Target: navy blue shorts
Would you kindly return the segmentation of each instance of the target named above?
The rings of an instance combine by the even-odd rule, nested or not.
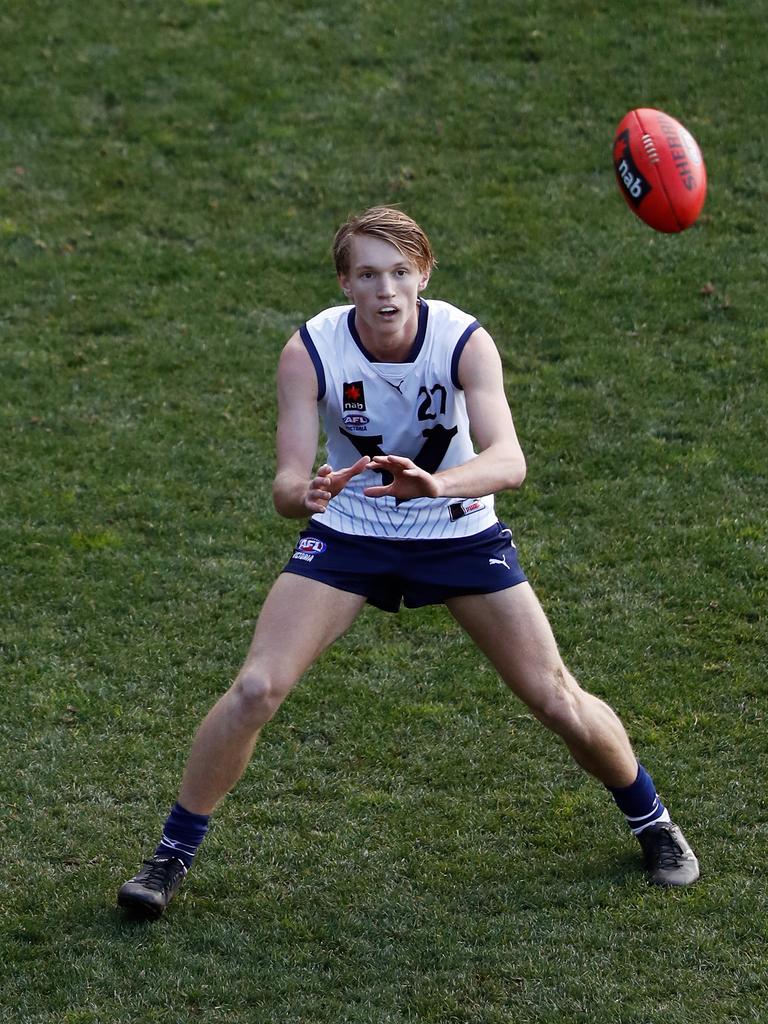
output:
[[[443,540],[391,540],[344,534],[313,522],[302,532],[294,552],[283,571],[314,579],[337,589],[365,596],[370,603],[385,611],[396,612],[402,602],[410,608],[443,603],[447,598],[496,592],[527,581],[520,567],[510,531],[500,522],[486,530],[468,537]]]

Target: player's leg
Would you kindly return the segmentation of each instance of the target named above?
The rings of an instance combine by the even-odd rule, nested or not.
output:
[[[450,611],[492,663],[506,684],[531,710],[540,721],[562,738],[579,764],[606,785],[620,787],[632,783],[637,772],[637,762],[625,731],[617,716],[606,704],[582,689],[564,665],[548,621],[530,585],[523,583],[496,593],[455,598],[446,602]]]
[[[246,659],[232,685],[208,713],[194,739],[179,793],[179,803],[195,814],[210,814],[220,800],[236,783],[245,769],[261,729],[275,714],[289,692],[308,668],[326,648],[348,629],[364,605],[365,597],[335,589],[317,581],[284,572],[278,578],[264,603]]]
[[[526,704],[540,721],[563,739],[577,762],[609,788],[644,849],[653,882],[670,885],[688,884],[698,878],[698,864],[682,834],[671,822],[646,770],[639,765],[621,721],[607,704],[581,688],[562,661],[551,627],[531,587],[526,582],[495,593],[452,598],[446,602],[450,611],[492,663],[508,687]]]
[[[295,574],[283,573],[275,582],[261,609],[248,655],[233,684],[208,713],[197,732],[190,751],[177,802],[167,820],[160,845],[141,871],[122,886],[117,899],[122,906],[145,916],[160,916],[180,885],[206,833],[210,812],[242,776],[262,727],[274,716],[279,706],[313,661],[352,624],[367,599]]]

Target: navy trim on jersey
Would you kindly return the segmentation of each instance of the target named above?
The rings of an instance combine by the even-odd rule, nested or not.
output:
[[[407,363],[415,362],[424,344],[426,333],[428,317],[428,308],[425,300],[419,299],[419,317],[417,331],[414,341],[408,354],[402,362]],[[354,307],[348,312],[348,328],[353,339],[364,357],[371,363],[380,362],[364,346],[356,326],[355,309]]]
[[[317,398],[319,402],[324,397],[326,390],[326,384],[325,373],[320,356],[305,324],[300,327],[300,336],[314,365],[318,382],[318,393]]]
[[[466,344],[472,335],[480,326],[480,322],[476,320],[468,326],[459,339],[454,350],[451,362],[451,379],[454,386],[459,390],[463,390],[458,377],[458,366],[460,358]]]

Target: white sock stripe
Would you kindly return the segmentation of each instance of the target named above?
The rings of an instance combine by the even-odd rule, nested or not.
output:
[[[656,796],[652,809],[649,813],[636,817],[625,815],[628,821],[632,822],[635,821],[642,821],[655,815],[658,815],[660,806],[662,806],[658,798]]]
[[[198,847],[172,839],[163,833],[161,840],[160,845],[172,850],[180,851],[189,855],[194,855]]]
[[[662,822],[670,822],[671,820],[668,810],[663,808],[662,813],[656,818],[646,822],[642,825],[631,829],[634,835],[638,835],[645,829],[652,825]]]

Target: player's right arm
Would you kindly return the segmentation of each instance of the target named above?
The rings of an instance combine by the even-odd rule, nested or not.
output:
[[[327,463],[312,473],[318,446],[319,432],[317,404],[318,392],[316,371],[298,332],[288,340],[279,360],[277,376],[278,410],[277,441],[277,465],[273,488],[273,502],[278,513],[287,518],[303,518],[313,513],[322,513],[332,497],[342,489],[351,477],[364,470],[370,460],[366,455],[350,467],[335,472]]]

